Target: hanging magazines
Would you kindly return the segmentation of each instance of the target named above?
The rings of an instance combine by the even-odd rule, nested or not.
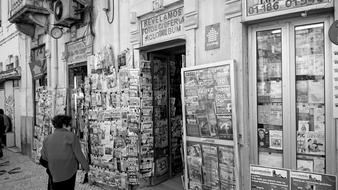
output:
[[[210,64],[191,67],[182,69],[182,99],[184,138],[185,175],[185,189],[212,189],[216,190],[231,189],[239,189],[239,175],[239,159],[237,137],[236,108],[235,99],[236,97],[234,75],[234,63],[231,59],[230,61],[219,62]]]

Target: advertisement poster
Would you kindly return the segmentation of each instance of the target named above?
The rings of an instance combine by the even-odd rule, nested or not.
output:
[[[291,174],[291,190],[336,190],[336,176],[321,174],[320,174],[301,172],[292,171]]]
[[[268,167],[256,166],[251,165],[250,167],[251,181],[251,190],[289,190],[290,186],[290,171],[285,169],[269,168]]]

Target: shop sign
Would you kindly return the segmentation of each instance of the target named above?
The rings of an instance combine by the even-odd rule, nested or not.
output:
[[[205,50],[210,50],[220,48],[220,23],[215,24],[206,26],[205,33]]]
[[[33,78],[36,78],[47,72],[46,60],[45,51],[45,45],[41,45],[43,46],[40,46],[31,50],[31,62],[29,63],[31,71]]]
[[[322,5],[326,4],[331,3],[331,0],[246,0],[246,15],[249,16],[258,15],[268,13],[283,11],[292,9],[297,8],[312,6],[318,5]]]
[[[81,39],[74,42],[70,42],[66,44],[67,62],[69,65],[72,64],[83,62],[87,61],[87,51],[86,40],[82,39]]]
[[[179,7],[168,11],[156,14],[155,16],[141,20],[141,28],[142,40],[142,44],[145,45],[163,41],[174,38],[183,34],[183,29],[184,29],[183,25],[184,21],[183,11],[183,7]]]

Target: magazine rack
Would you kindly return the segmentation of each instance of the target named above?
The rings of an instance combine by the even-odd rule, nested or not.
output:
[[[234,60],[226,61],[191,67],[182,69],[181,73],[182,81],[182,99],[184,155],[185,163],[184,181],[185,189],[240,189],[240,185],[238,137],[236,118],[236,100]]]

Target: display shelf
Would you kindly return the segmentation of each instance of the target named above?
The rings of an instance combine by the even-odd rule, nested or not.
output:
[[[240,179],[237,137],[236,110],[235,97],[236,97],[234,76],[235,74],[233,60],[191,67],[182,69],[182,98],[184,139],[185,175],[185,189],[240,189]]]
[[[259,152],[275,153],[283,153],[283,150],[279,150],[270,148],[264,148],[260,147],[258,148]]]

